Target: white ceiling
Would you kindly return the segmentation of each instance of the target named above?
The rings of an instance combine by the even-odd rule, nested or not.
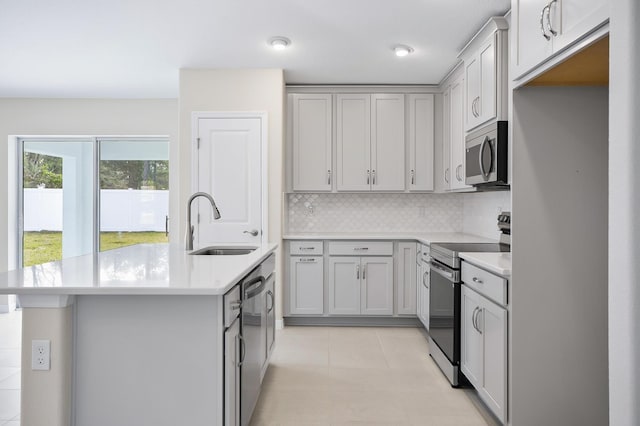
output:
[[[457,53],[490,16],[504,14],[509,8],[509,0],[82,0],[0,0],[0,97],[100,97],[149,98],[178,97],[178,69],[183,68],[284,68],[287,84],[437,84],[455,64]],[[278,34],[290,38],[293,44],[286,51],[275,51],[267,45],[267,39]],[[397,44],[407,44],[416,50],[406,58],[397,58],[391,49]]]

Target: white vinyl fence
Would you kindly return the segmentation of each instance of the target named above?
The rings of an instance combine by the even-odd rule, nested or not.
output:
[[[169,190],[101,190],[100,211],[101,231],[108,232],[141,232],[150,231],[161,232],[165,231],[165,218],[168,214],[169,200]],[[62,231],[64,210],[63,201],[63,189],[37,188],[25,188],[24,193],[24,231]]]

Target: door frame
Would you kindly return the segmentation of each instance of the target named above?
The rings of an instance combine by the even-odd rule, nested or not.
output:
[[[268,171],[268,113],[264,111],[193,111],[191,117],[191,193],[196,192],[199,171],[197,159],[198,145],[198,123],[200,119],[233,119],[244,118],[248,119],[255,118],[260,120],[261,126],[261,147],[260,145],[261,157],[261,243],[268,243],[268,179],[269,175]]]

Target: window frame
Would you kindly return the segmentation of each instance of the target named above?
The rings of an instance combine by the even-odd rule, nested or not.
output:
[[[52,135],[50,136],[17,136],[16,141],[16,165],[17,191],[16,216],[17,220],[16,263],[17,270],[23,268],[24,254],[24,142],[33,142],[50,143],[57,142],[90,142],[92,146],[92,166],[93,190],[92,211],[93,221],[92,244],[92,252],[87,254],[100,254],[100,189],[100,146],[103,141],[113,142],[118,141],[153,142],[164,141],[170,145],[170,135],[128,136],[124,135],[112,136],[97,136],[75,135],[71,136],[61,135]],[[168,161],[172,162],[169,155]]]

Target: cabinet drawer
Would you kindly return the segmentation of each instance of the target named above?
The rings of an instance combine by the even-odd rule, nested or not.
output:
[[[382,256],[393,256],[393,243],[389,242],[351,241],[341,241],[337,242],[329,242],[329,255],[350,255],[365,256],[369,255]]]
[[[481,294],[503,306],[507,304],[507,281],[505,278],[501,277],[477,267],[463,260],[461,269],[462,271],[462,280],[464,284],[480,293]]]
[[[295,255],[319,255],[323,254],[323,241],[290,241],[290,254]]]
[[[224,295],[224,327],[227,327],[231,325],[235,319],[239,316],[241,299],[240,285],[234,286],[234,288]]]

